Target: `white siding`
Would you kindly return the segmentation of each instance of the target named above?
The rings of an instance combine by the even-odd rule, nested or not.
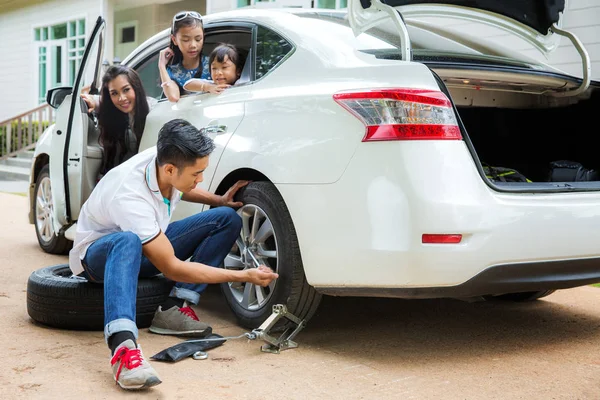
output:
[[[37,106],[37,75],[38,71],[37,56],[37,48],[34,41],[34,27],[45,26],[66,22],[76,18],[86,18],[86,39],[89,34],[97,17],[102,13],[103,0],[56,0],[41,3],[11,11],[5,12],[0,8],[0,62],[0,113],[0,121],[29,110]]]
[[[582,42],[588,52],[592,65],[592,79],[596,80],[600,80],[600,0],[570,0],[568,9],[564,16],[563,29],[567,30],[575,34]],[[566,72],[574,75],[580,77],[582,76],[582,69],[581,58],[574,47],[567,38],[562,38],[561,43],[558,49],[550,55],[548,62],[552,65]]]
[[[206,13],[209,14],[225,11],[228,11],[237,8],[237,0],[207,0]]]
[[[502,30],[478,23],[466,23],[461,21],[445,19],[435,19],[439,25],[450,27],[487,39],[497,44],[522,53],[531,58],[544,62],[575,76],[582,77],[582,67],[581,58],[568,38],[561,36],[559,47],[549,54],[548,59],[530,44]],[[568,7],[563,17],[563,29],[574,33],[580,40],[588,52],[592,65],[592,79],[600,80],[600,0],[569,0]]]

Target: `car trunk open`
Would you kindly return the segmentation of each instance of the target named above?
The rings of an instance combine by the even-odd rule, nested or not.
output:
[[[579,86],[580,80],[565,75],[536,71],[515,73],[519,68],[494,69],[489,67],[473,68],[437,68],[433,65],[433,69],[444,83],[450,94],[466,131],[465,139],[481,165],[514,169],[531,181],[518,184],[501,182],[492,178],[490,183],[504,189],[522,190],[600,190],[600,181],[595,177],[590,181],[574,181],[565,178],[565,183],[556,182],[556,175],[552,176],[552,162],[567,161],[580,164],[586,169],[600,170],[600,139],[594,131],[593,116],[600,111],[600,83],[594,81],[586,91],[577,96],[561,96],[565,86]]]
[[[599,82],[590,82],[591,62],[586,50],[575,35],[561,28],[566,1],[544,0],[536,2],[501,2],[490,0],[445,0],[441,1],[419,0],[350,0],[348,10],[348,21],[356,36],[367,31],[395,45],[396,49],[372,49],[363,51],[378,58],[423,62],[439,76],[442,90],[447,88],[463,124],[463,134],[483,179],[498,190],[547,191],[600,190],[600,178],[589,170],[600,169],[597,153],[598,143],[590,118],[599,108]],[[495,45],[481,37],[481,32],[493,28],[495,36],[507,34],[547,55],[557,48],[560,37],[567,37],[581,57],[583,79],[572,77],[506,47]],[[498,177],[494,167],[519,171],[522,182],[506,182]],[[581,167],[582,173],[562,174],[566,166]],[[563,168],[558,171],[556,161]]]

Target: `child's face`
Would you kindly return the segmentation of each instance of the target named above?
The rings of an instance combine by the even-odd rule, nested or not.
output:
[[[187,27],[183,27],[178,30],[176,34],[171,36],[174,44],[178,46],[183,55],[184,60],[194,60],[198,58],[203,46],[204,36],[202,27],[198,26],[198,27],[189,26]]]
[[[226,54],[222,63],[215,59],[211,65],[211,76],[215,84],[227,84],[231,85],[235,83],[238,78],[239,78],[240,74],[237,70],[236,65],[231,61]]]

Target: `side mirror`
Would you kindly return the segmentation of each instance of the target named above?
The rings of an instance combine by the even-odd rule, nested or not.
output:
[[[62,103],[67,95],[71,94],[73,88],[69,87],[58,87],[48,90],[47,93],[46,100],[49,105],[55,109],[59,107]]]

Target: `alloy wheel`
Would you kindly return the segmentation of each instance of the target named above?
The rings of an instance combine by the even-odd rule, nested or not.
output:
[[[237,211],[242,219],[242,227],[240,235],[231,251],[224,260],[224,269],[243,270],[263,265],[270,267],[273,271],[277,272],[278,264],[278,252],[276,236],[271,220],[263,209],[255,205],[246,204]],[[230,282],[228,287],[236,301],[244,308],[248,310],[256,310],[267,304],[274,291],[276,279],[267,286],[263,287],[247,282]]]
[[[51,183],[50,178],[45,176],[39,184],[35,199],[36,205],[36,224],[39,235],[44,242],[50,242],[55,235],[53,220],[53,205],[51,189]]]

